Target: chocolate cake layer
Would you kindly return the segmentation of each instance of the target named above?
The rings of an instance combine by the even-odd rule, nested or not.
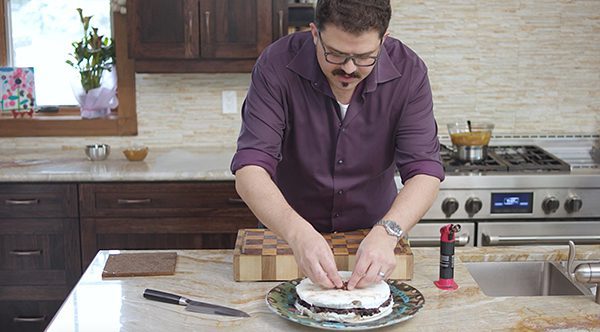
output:
[[[387,307],[391,303],[392,299],[392,295],[390,294],[389,298],[377,308],[352,308],[344,309],[330,308],[310,305],[310,304],[301,299],[298,299],[298,303],[303,306],[316,313],[327,312],[332,312],[338,314],[347,314],[354,313],[360,316],[371,316],[376,314],[380,312],[380,307]]]

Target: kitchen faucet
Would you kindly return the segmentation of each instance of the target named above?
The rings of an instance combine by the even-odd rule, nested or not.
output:
[[[569,240],[569,249],[567,267],[567,271],[572,281],[576,281],[582,283],[596,283],[596,291],[595,302],[600,304],[600,262],[596,263],[583,263],[579,265],[573,269],[573,265],[575,258],[576,251],[574,242]]]

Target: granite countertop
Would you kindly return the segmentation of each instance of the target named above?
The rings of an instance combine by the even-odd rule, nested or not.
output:
[[[234,178],[229,169],[230,164],[235,148],[212,149],[192,148],[150,149],[148,155],[144,161],[131,162],[126,159],[122,152],[123,149],[114,148],[107,159],[103,161],[89,161],[83,149],[62,149],[54,151],[24,150],[0,150],[0,182],[75,182],[98,181],[185,181],[204,180],[208,181],[225,180],[233,180]]]
[[[100,251],[47,329],[51,332],[80,331],[286,331],[294,330],[313,331],[309,328],[284,319],[269,310],[265,302],[265,294],[279,282],[234,282],[233,278],[231,250],[177,250],[178,256],[175,276],[135,277],[115,279],[101,279],[101,273],[108,255],[117,251]],[[432,283],[439,278],[439,248],[414,248],[415,261],[414,278],[407,283],[421,291],[425,298],[425,306],[411,319],[383,329],[381,331],[426,331],[453,330],[460,331],[523,330],[532,331],[555,330],[600,330],[600,305],[596,304],[591,296],[488,297],[482,292],[465,267],[465,261],[566,260],[567,250],[564,246],[457,248],[455,279],[459,286],[457,291],[445,291],[437,289]],[[146,300],[141,296],[146,287],[172,292],[203,301],[234,307],[250,314],[251,318],[235,318],[202,314],[185,311],[183,307]],[[600,260],[600,245],[578,246],[578,259]]]
[[[75,182],[130,181],[210,181],[233,180],[234,176],[230,171],[230,164],[236,147],[194,147],[150,148],[148,155],[144,161],[134,162],[127,160],[122,152],[123,148],[113,147],[109,157],[103,161],[88,161],[83,148],[63,147],[55,150],[17,149],[0,149],[0,182]],[[457,182],[464,186],[466,180],[480,184],[483,179],[493,180],[498,176],[502,177],[506,174],[489,174],[484,177],[468,177],[449,173],[441,187],[453,187]],[[599,168],[579,168],[571,171],[571,176],[586,176],[586,182],[593,181],[598,182]],[[553,174],[536,174],[536,176],[556,176]],[[532,173],[524,173],[522,177],[531,177]],[[399,177],[396,184],[401,187]]]

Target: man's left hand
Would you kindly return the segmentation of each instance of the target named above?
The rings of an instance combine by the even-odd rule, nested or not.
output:
[[[388,278],[392,273],[396,265],[396,261],[394,251],[397,242],[397,238],[388,234],[384,228],[380,226],[375,226],[363,240],[358,248],[356,258],[356,264],[351,277],[348,282],[348,289],[361,288]]]

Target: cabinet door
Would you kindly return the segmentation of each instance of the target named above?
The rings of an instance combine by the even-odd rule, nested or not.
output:
[[[163,182],[133,183],[88,183],[80,185],[82,262],[84,267],[88,265],[99,250],[104,249],[233,249],[238,230],[242,228],[257,228],[258,221],[236,192],[234,181],[210,181],[208,182]]]
[[[127,3],[128,7],[129,45],[130,57],[138,59],[185,59],[198,58],[199,54],[198,4],[196,0],[131,0]]]
[[[129,249],[234,249],[238,229],[257,227],[258,221],[248,212],[248,216],[239,218],[221,216],[186,218],[171,218],[167,217],[157,218],[85,218],[81,219],[82,245],[82,262],[84,269],[89,265],[99,250],[114,249],[124,250]]]
[[[71,184],[31,184],[9,183],[0,185],[0,218],[38,217],[42,218],[63,217],[78,217],[77,200],[77,189],[75,185]]]
[[[266,46],[271,43],[274,34],[273,23],[273,13],[272,0],[199,0],[199,11],[201,31],[201,58],[236,59],[255,59]]]
[[[78,219],[71,218],[57,219],[31,219],[21,218],[19,219],[0,219],[0,294],[3,286],[17,286],[21,285],[36,286],[74,286],[80,275],[80,257],[79,224]]]
[[[6,332],[19,331],[17,332],[39,331],[43,331],[59,308],[62,301],[0,301],[0,331]]]
[[[168,217],[226,217],[234,219],[246,218],[252,215],[248,208],[237,194],[233,181],[211,181],[207,182],[164,182],[142,183],[86,183],[80,185],[81,217],[125,217],[138,218],[145,217],[149,218]]]

